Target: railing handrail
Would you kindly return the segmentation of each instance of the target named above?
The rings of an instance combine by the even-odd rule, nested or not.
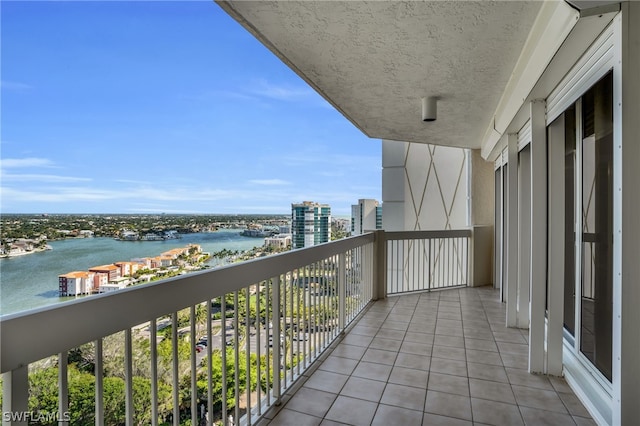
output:
[[[311,247],[230,265],[206,271],[196,272],[155,283],[132,287],[107,294],[97,295],[65,303],[12,314],[0,318],[0,373],[11,371],[57,353],[61,353],[84,344],[138,325],[165,315],[241,289],[256,283],[328,258],[354,248],[374,242],[375,234],[369,233]]]
[[[456,229],[454,230],[426,230],[404,231],[385,231],[385,236],[386,240],[424,239],[447,238],[451,238],[472,237],[472,229]]]

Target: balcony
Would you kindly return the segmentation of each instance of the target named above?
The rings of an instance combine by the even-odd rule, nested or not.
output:
[[[562,379],[531,375],[527,371],[527,332],[504,328],[505,310],[493,289],[468,287],[475,273],[472,230],[451,231],[378,232],[107,294],[4,317],[1,321],[2,338],[0,370],[3,374],[3,422],[10,424],[26,424],[35,417],[33,395],[41,390],[30,384],[29,373],[54,366],[57,404],[44,414],[65,423],[80,424],[320,424],[323,420],[351,424],[516,424],[520,423],[589,424],[588,414]],[[92,371],[91,398],[82,400],[74,391],[80,362]],[[109,409],[114,397],[122,400],[120,415]],[[122,383],[121,396],[112,392],[114,380]],[[208,341],[196,352],[199,336]]]
[[[427,292],[391,297],[374,302],[363,314],[301,378],[283,398],[284,404],[265,415],[269,425],[309,425],[345,423],[355,425],[462,425],[483,424],[504,425],[579,425],[594,424],[586,410],[562,378],[528,374],[528,331],[504,328],[505,310],[497,292],[489,287],[480,287]]]

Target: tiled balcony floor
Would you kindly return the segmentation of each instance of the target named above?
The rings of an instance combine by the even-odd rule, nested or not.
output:
[[[498,300],[498,293],[490,288],[466,288],[393,297],[376,302],[320,360],[294,386],[283,398],[283,404],[266,415],[261,424],[278,425],[482,425],[581,425],[596,424],[563,379],[528,374],[527,369],[527,330],[505,329],[505,307]]]

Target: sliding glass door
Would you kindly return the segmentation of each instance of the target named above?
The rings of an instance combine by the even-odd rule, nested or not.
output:
[[[579,354],[611,383],[612,373],[613,287],[613,104],[613,90],[612,73],[610,72],[590,89],[549,126],[564,126],[564,141],[550,139],[548,143],[564,143],[565,151],[565,230],[564,319],[565,335],[573,350]]]

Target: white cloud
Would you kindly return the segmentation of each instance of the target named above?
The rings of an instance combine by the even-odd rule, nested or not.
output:
[[[249,92],[259,96],[266,97],[274,99],[287,101],[292,100],[296,100],[306,98],[313,96],[316,93],[308,87],[287,85],[278,85],[272,84],[263,79],[261,79],[256,81],[254,86],[249,88]]]
[[[45,158],[30,157],[28,158],[10,158],[2,159],[1,164],[2,168],[15,168],[38,167],[53,167],[54,163],[50,160]]]
[[[21,91],[26,90],[30,90],[34,88],[34,86],[25,83],[13,81],[2,80],[1,82],[0,80],[0,87],[5,90]]]
[[[73,182],[83,182],[92,181],[92,179],[88,178],[65,176],[54,175],[46,174],[10,174],[2,173],[2,179],[5,181],[23,182],[30,181],[38,181],[50,183]]]
[[[291,185],[291,182],[279,179],[253,179],[255,180],[250,180],[249,183],[259,185],[278,186],[287,185]]]

